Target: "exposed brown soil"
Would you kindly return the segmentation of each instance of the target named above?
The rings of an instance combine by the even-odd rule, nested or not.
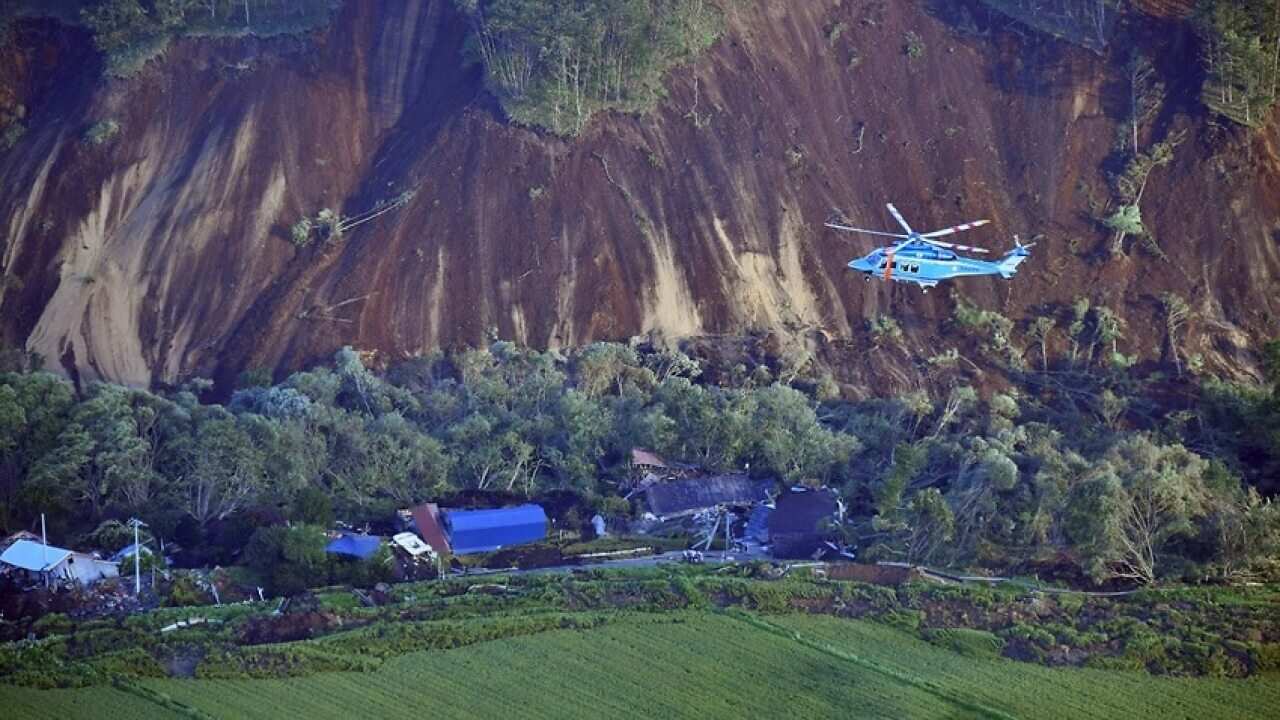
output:
[[[654,332],[670,338],[769,330],[806,335],[845,370],[841,379],[860,387],[909,386],[918,381],[917,361],[955,343],[947,324],[956,292],[1022,321],[1084,295],[1117,308],[1130,324],[1123,350],[1157,362],[1167,355],[1156,296],[1167,289],[1188,297],[1197,313],[1187,342],[1211,369],[1243,376],[1257,373],[1248,345],[1275,332],[1280,262],[1280,136],[1275,125],[1251,135],[1212,124],[1195,103],[1194,44],[1178,1],[1151,2],[1135,37],[1157,54],[1170,97],[1151,133],[1188,132],[1172,166],[1155,171],[1145,195],[1144,216],[1168,260],[1133,246],[1125,260],[1101,261],[1106,238],[1090,215],[1089,198],[1103,199],[1124,93],[1119,71],[1129,43],[1105,57],[1030,34],[989,27],[962,3],[761,0],[726,4],[729,31],[706,57],[669,77],[669,97],[650,116],[602,116],[572,143],[508,125],[460,52],[465,27],[448,0],[390,0],[348,3],[331,29],[311,40],[183,40],[133,80],[92,83],[86,37],[50,24],[24,26],[0,98],[21,98],[31,112],[28,137],[0,159],[0,219],[4,220],[0,333],[87,377],[151,385],[207,374],[226,381],[248,366],[289,369],[320,359],[345,343],[379,352],[383,361],[496,336],[546,348]],[[1040,245],[1014,282],[971,278],[931,293],[856,280],[844,264],[871,246],[821,228],[833,211],[866,226],[888,226],[883,203],[893,200],[919,228],[989,216],[994,225],[967,239],[1002,251],[1015,233]],[[413,201],[333,243],[298,251],[288,241],[289,224],[326,206],[356,214],[409,188]],[[864,331],[865,320],[890,312],[907,331],[902,348],[874,349]],[[85,127],[104,117],[120,122],[121,137],[98,148],[80,142]],[[919,34],[926,50],[918,59],[903,52],[906,32]]]

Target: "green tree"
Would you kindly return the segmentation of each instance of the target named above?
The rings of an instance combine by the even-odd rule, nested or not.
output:
[[[323,572],[327,560],[324,548],[327,540],[323,529],[309,525],[298,525],[293,527],[275,526],[260,528],[253,533],[245,547],[244,556],[245,562],[267,580],[271,593],[281,595],[290,595],[298,593],[313,585],[323,584],[327,579]]]
[[[1272,0],[1200,0],[1193,16],[1193,24],[1201,38],[1201,53],[1207,70],[1200,97],[1210,109],[1238,123],[1256,127],[1262,124],[1276,101],[1280,79],[1280,11]]]
[[[1094,477],[1083,486],[1075,499],[1073,532],[1076,540],[1091,564],[1089,569],[1095,578],[1116,577],[1153,585],[1159,577],[1160,562],[1171,540],[1194,535],[1196,520],[1205,514],[1207,495],[1204,478],[1209,463],[1180,445],[1158,445],[1142,434],[1123,439],[1106,454]]]
[[[145,506],[160,480],[152,465],[152,449],[147,439],[138,434],[138,419],[147,424],[154,422],[154,408],[141,408],[136,418],[130,403],[129,391],[119,386],[96,384],[90,388],[87,399],[78,405],[72,413],[72,422],[82,428],[89,441],[88,452],[74,487],[80,498],[88,504],[91,518],[100,519],[110,503],[116,503],[135,511]]]
[[[359,486],[362,505],[376,499],[388,499],[398,507],[409,507],[444,492],[447,488],[453,460],[445,454],[443,446],[435,439],[419,431],[397,413],[390,413],[368,423],[366,433],[369,441],[364,459],[365,466]]]
[[[241,423],[223,409],[210,413],[199,421],[195,431],[194,442],[183,479],[187,511],[202,527],[215,519],[225,519],[249,502],[262,487],[264,455]]]
[[[753,392],[755,402],[751,422],[753,439],[752,455],[762,467],[781,476],[784,481],[825,480],[829,479],[835,466],[846,464],[853,453],[860,449],[856,438],[840,433],[835,433],[820,424],[812,403],[804,394],[788,386],[776,384]]]
[[[925,563],[934,559],[940,549],[953,539],[955,531],[955,520],[951,509],[938,488],[926,488],[913,496],[907,508],[907,523],[910,528],[907,543],[907,563]]]
[[[109,53],[121,50],[135,43],[141,38],[155,34],[160,28],[155,25],[139,0],[101,0],[81,10],[81,17],[94,35],[94,41],[102,51]]]

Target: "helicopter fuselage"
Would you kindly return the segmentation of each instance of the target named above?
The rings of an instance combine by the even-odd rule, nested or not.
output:
[[[950,250],[937,247],[921,241],[913,241],[899,247],[891,253],[892,247],[883,247],[848,263],[849,268],[865,274],[868,281],[875,277],[883,279],[916,284],[926,289],[935,286],[941,281],[964,276],[998,275],[1009,276],[1023,256],[1016,249],[999,262],[979,260],[961,256]],[[1018,261],[1010,262],[1016,256]]]

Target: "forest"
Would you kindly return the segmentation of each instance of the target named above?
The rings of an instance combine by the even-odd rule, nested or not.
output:
[[[220,36],[246,34],[269,36],[304,32],[328,24],[341,0],[12,0],[12,4],[0,10],[0,46],[9,26],[16,17],[54,17],[64,22],[83,25],[93,33],[94,42],[106,57],[106,71],[109,76],[127,78],[138,72],[147,61],[164,53],[173,38],[185,36]]]
[[[1257,488],[1280,469],[1280,341],[1267,345],[1268,385],[1248,387],[1195,379],[1196,406],[1168,412],[1153,408],[1153,394],[1170,380],[1158,374],[1143,378],[1130,366],[1063,355],[1004,389],[979,391],[954,370],[939,369],[937,392],[844,401],[829,374],[771,359],[719,368],[678,350],[600,342],[566,355],[496,342],[487,348],[416,358],[374,373],[361,353],[345,347],[327,365],[295,373],[274,384],[266,371],[245,372],[227,403],[201,402],[211,384],[200,379],[163,393],[93,382],[80,389],[11,352],[0,384],[0,525],[6,532],[36,527],[43,512],[53,540],[74,543],[110,520],[141,516],[157,534],[201,549],[205,561],[227,561],[242,549],[253,528],[296,522],[370,521],[416,503],[478,493],[492,502],[570,492],[584,508],[624,520],[633,510],[617,489],[633,446],[716,470],[741,470],[782,483],[837,487],[850,509],[849,522],[830,531],[867,558],[1010,570],[1036,568],[1081,582],[1189,580],[1250,577],[1264,571],[1280,540],[1280,512]]]
[[[454,0],[471,21],[470,51],[486,70],[487,85],[513,120],[564,135],[577,135],[594,113],[605,108],[633,112],[650,109],[663,94],[662,77],[667,70],[700,54],[720,36],[721,28],[720,10],[709,0],[584,0],[551,4],[538,0]]]

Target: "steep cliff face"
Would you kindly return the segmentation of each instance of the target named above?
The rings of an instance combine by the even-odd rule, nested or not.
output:
[[[1134,247],[1126,259],[1099,261],[1103,238],[1089,207],[1108,194],[1103,168],[1114,144],[1123,91],[1114,61],[1063,45],[936,16],[920,2],[764,1],[726,4],[727,34],[705,58],[669,77],[669,97],[651,115],[599,117],[576,141],[561,140],[506,124],[461,51],[465,25],[448,0],[349,2],[324,35],[306,41],[183,41],[132,81],[95,82],[83,39],[64,29],[31,30],[12,52],[43,76],[66,78],[37,90],[10,80],[33,100],[28,136],[0,159],[0,216],[4,229],[0,326],[8,342],[24,344],[82,375],[143,384],[214,374],[226,379],[247,366],[294,367],[349,343],[397,357],[496,336],[542,347],[654,332],[673,337],[764,329],[823,330],[856,365],[866,318],[890,312],[906,327],[908,349],[931,354],[944,347],[954,291],[1020,320],[1086,295],[1118,310],[1130,321],[1126,349],[1157,360],[1166,352],[1156,296],[1167,289],[1187,297],[1197,313],[1188,342],[1215,370],[1253,373],[1249,342],[1275,331],[1280,265],[1280,140],[1274,128],[1248,137],[1219,130],[1194,107],[1195,79],[1169,75],[1169,100],[1151,132],[1187,131],[1172,164],[1152,174],[1143,213],[1167,260]],[[843,265],[872,246],[821,227],[834,211],[866,227],[888,226],[883,203],[894,201],[919,228],[990,216],[994,225],[966,239],[1003,251],[1014,235],[1041,236],[1034,255],[1013,282],[971,278],[931,293],[856,280]],[[327,206],[353,215],[406,191],[412,200],[334,241],[298,250],[288,241],[290,224]],[[1192,40],[1176,19],[1152,17],[1152,32],[1162,35],[1161,68],[1185,67]],[[98,147],[81,142],[85,127],[105,117],[120,123],[120,136]],[[924,46],[916,58],[904,51],[908,31]]]

